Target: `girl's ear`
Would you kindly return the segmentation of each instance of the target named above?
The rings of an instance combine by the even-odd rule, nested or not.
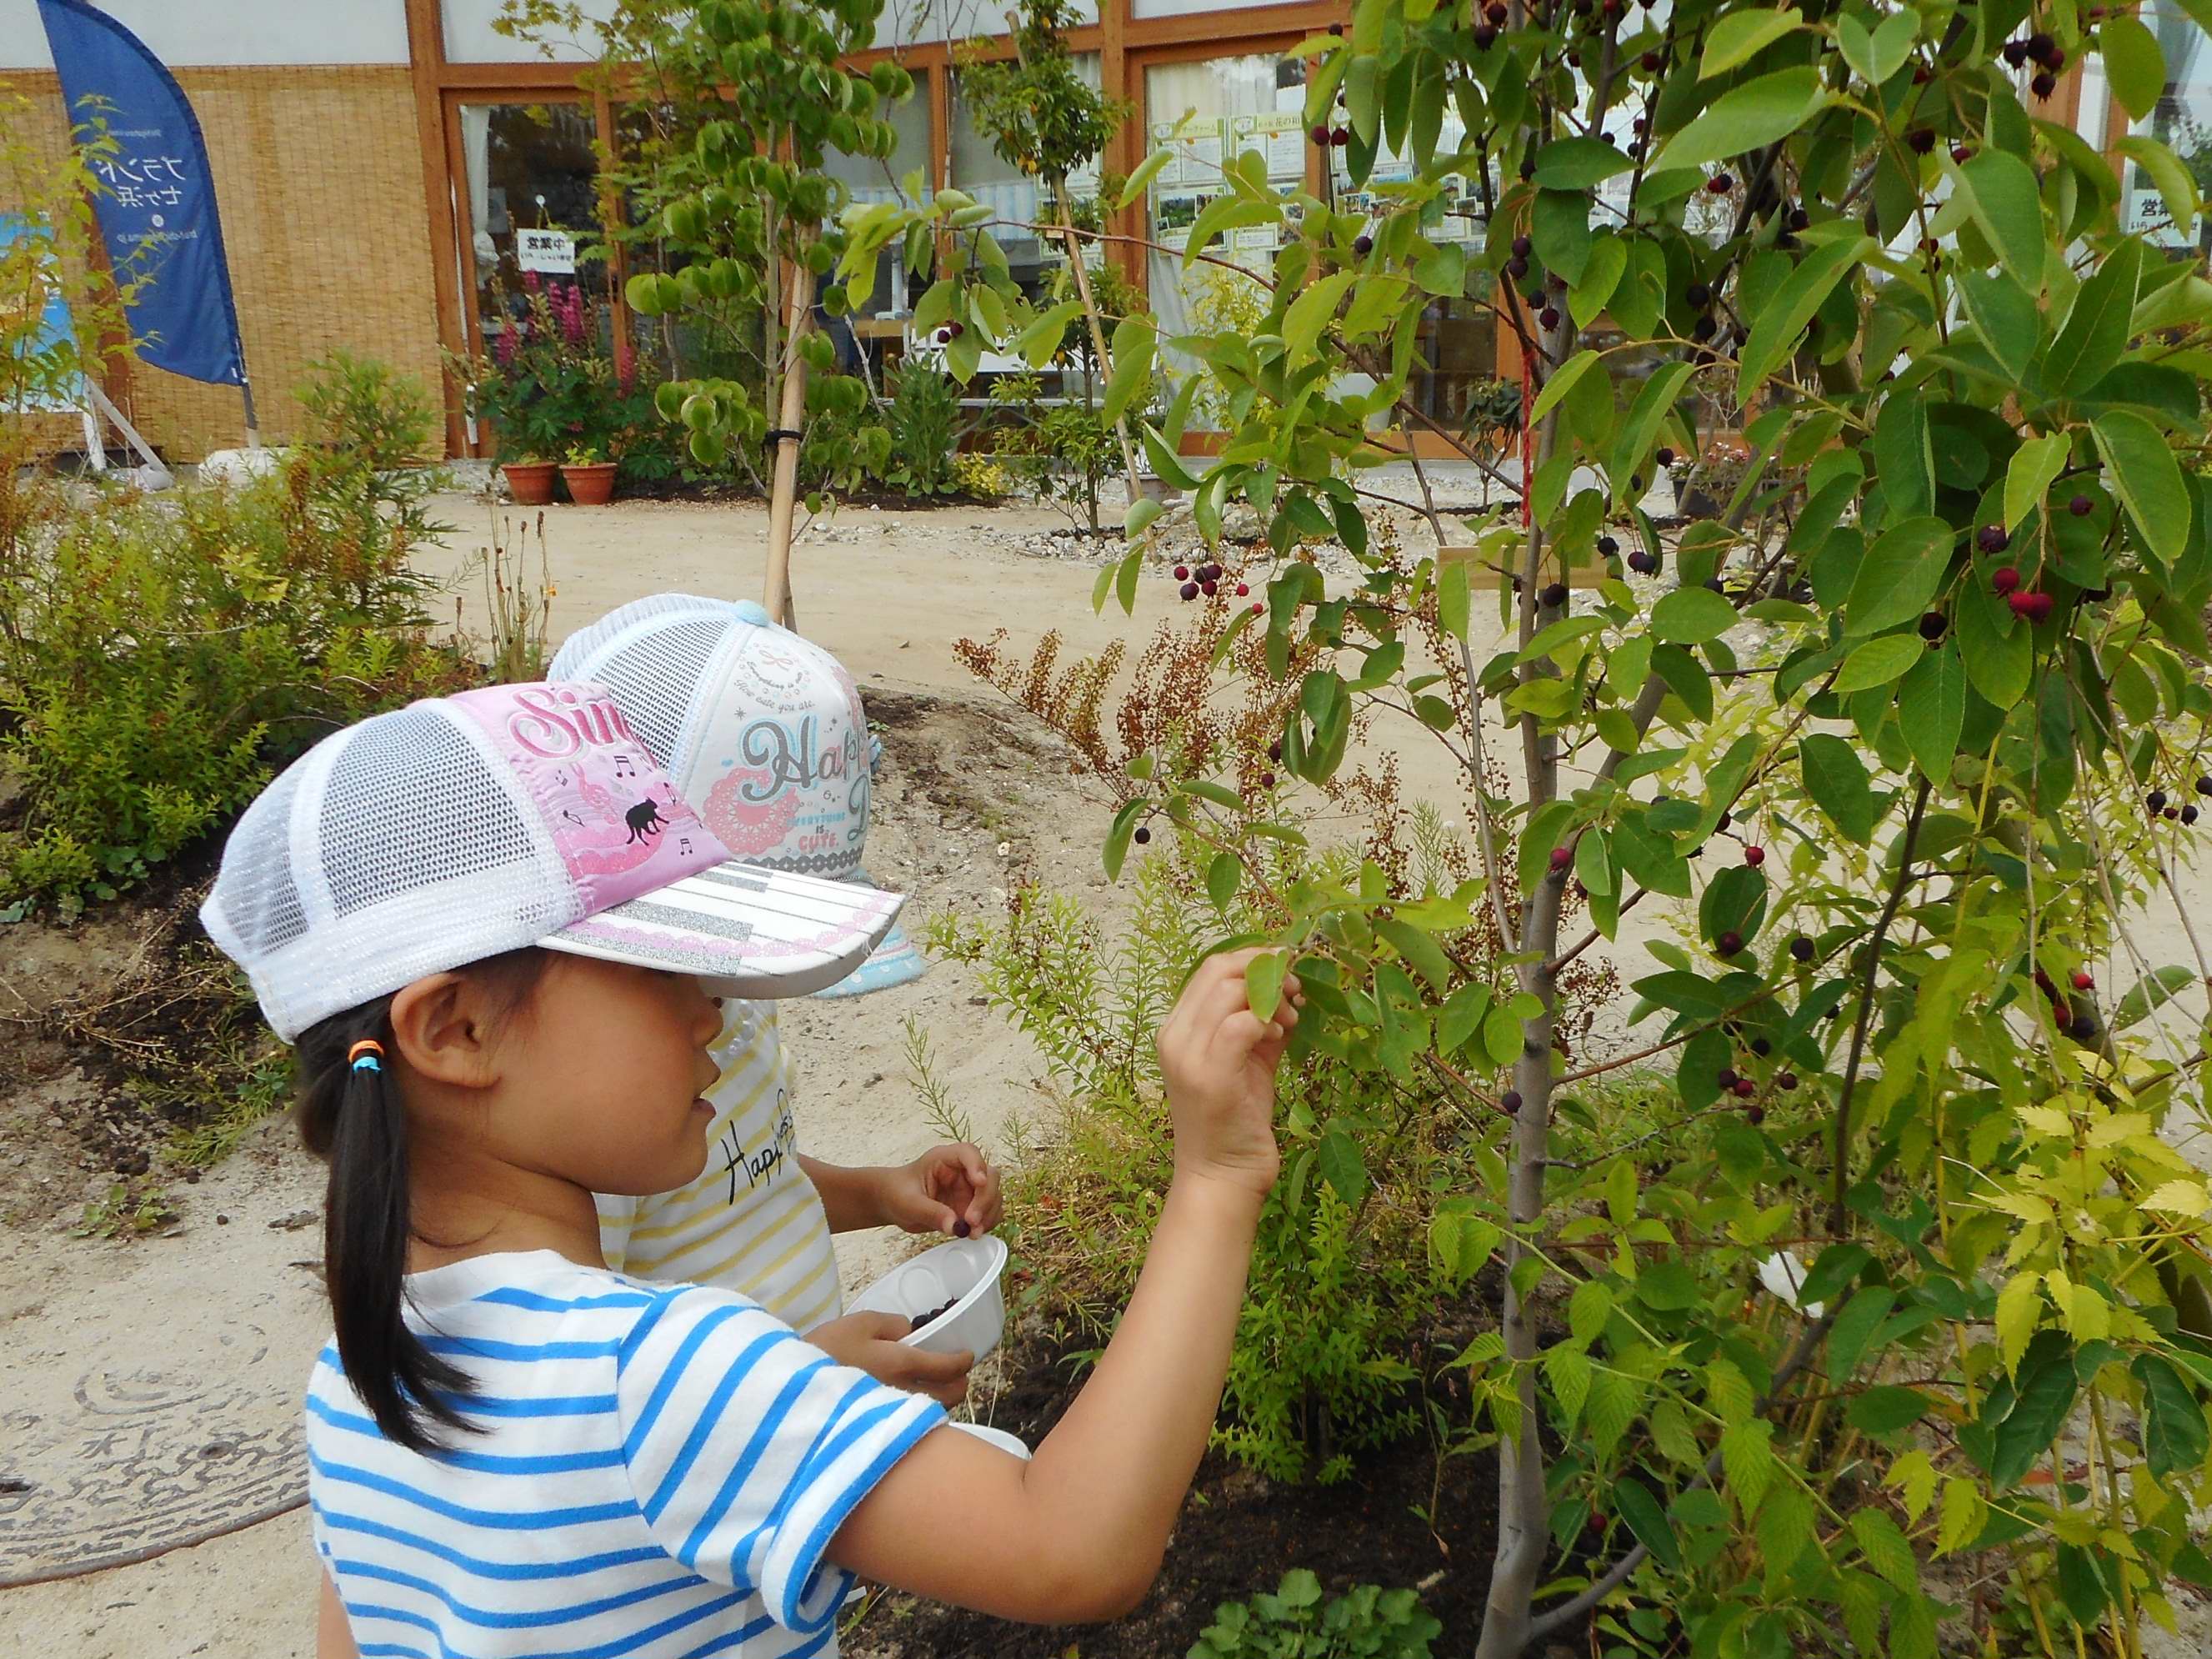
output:
[[[500,1073],[496,1026],[482,984],[472,976],[445,971],[412,982],[394,994],[388,1018],[399,1056],[412,1072],[428,1080],[462,1089],[482,1089],[497,1083]]]

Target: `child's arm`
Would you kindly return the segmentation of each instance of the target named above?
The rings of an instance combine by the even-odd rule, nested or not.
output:
[[[1261,1207],[1279,1167],[1273,1130],[1273,1073],[1297,1015],[1287,1002],[1270,1024],[1245,1007],[1245,951],[1209,959],[1186,988],[1158,1040],[1176,1135],[1176,1170],[1136,1291],[1090,1382],[1027,1465],[954,1431],[927,1435],[855,1508],[830,1544],[829,1559],[865,1577],[1002,1617],[1052,1623],[1113,1617],[1131,1608],[1149,1589],[1215,1419]]]
[[[987,1232],[1002,1216],[1000,1178],[978,1148],[968,1143],[939,1145],[906,1165],[858,1167],[831,1164],[799,1154],[799,1164],[819,1193],[833,1234],[892,1224],[909,1232],[953,1232],[963,1222],[971,1234]]]
[[[315,1659],[358,1659],[357,1649],[351,1636],[348,1619],[332,1582],[326,1573],[319,1573],[320,1586],[317,1620]]]

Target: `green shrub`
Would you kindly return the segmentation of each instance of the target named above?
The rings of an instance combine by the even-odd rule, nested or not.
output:
[[[952,465],[963,428],[960,386],[934,363],[909,360],[887,373],[881,414],[889,441],[887,459],[878,473],[883,483],[916,495],[949,495],[956,489]]]
[[[280,764],[333,726],[453,684],[462,671],[455,654],[429,643],[422,605],[429,586],[407,563],[411,549],[440,531],[422,510],[429,480],[403,467],[428,432],[420,389],[368,365],[333,359],[302,394],[309,413],[304,441],[276,471],[240,485],[194,484],[158,498],[128,491],[77,493],[49,478],[19,487],[0,519],[0,751],[22,789],[22,821],[0,836],[0,902],[16,914],[44,899],[71,913],[88,899],[110,897],[226,821]]]
[[[1277,1479],[1336,1481],[1351,1473],[1351,1455],[1416,1431],[1421,1334],[1460,1287],[1455,1272],[1429,1250],[1432,1187],[1452,1172],[1452,1136],[1324,1061],[1285,1083],[1286,1176],[1264,1207],[1214,1444],[1240,1462]],[[1180,850],[1167,849],[1138,872],[1129,923],[1111,935],[1073,896],[1022,888],[997,929],[939,920],[932,948],[978,964],[986,991],[1038,1044],[1067,1099],[1059,1135],[1026,1158],[1010,1212],[1033,1217],[1018,1232],[1022,1253],[1043,1276],[1053,1306],[1085,1331],[1105,1332],[1133,1291],[1173,1160],[1151,1035],[1219,921]],[[1344,1176],[1337,1151],[1356,1146],[1368,1172],[1357,1183]]]
[[[1322,1605],[1322,1588],[1313,1572],[1299,1568],[1286,1574],[1277,1593],[1256,1595],[1247,1603],[1227,1603],[1218,1607],[1214,1622],[1189,1651],[1188,1659],[1426,1659],[1443,1626],[1421,1606],[1414,1590],[1363,1585]]]

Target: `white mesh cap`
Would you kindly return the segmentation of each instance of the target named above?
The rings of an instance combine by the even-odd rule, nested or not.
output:
[[[758,605],[684,594],[661,594],[623,606],[568,639],[554,659],[553,675],[607,685],[640,738],[665,764],[678,791],[733,854],[771,868],[871,887],[862,864],[871,801],[872,743],[857,686],[835,656],[798,635],[771,623]],[[903,982],[922,973],[922,959],[896,927],[867,961],[824,994],[850,994]]]
[[[277,777],[239,819],[200,916],[211,938],[247,971],[270,1025],[288,1042],[321,1019],[397,990],[416,979],[532,944],[650,968],[697,973],[719,993],[754,997],[799,995],[845,976],[890,929],[898,896],[738,863],[684,801],[604,686],[547,684],[489,688],[377,716],[326,738]]]

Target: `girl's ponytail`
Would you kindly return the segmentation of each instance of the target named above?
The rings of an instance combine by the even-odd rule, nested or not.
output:
[[[410,1209],[409,1126],[402,1093],[391,1070],[390,996],[321,1021],[298,1037],[299,1121],[305,1146],[329,1163],[325,1234],[325,1276],[340,1360],[347,1379],[388,1439],[426,1455],[442,1449],[437,1425],[476,1433],[461,1405],[474,1386],[466,1370],[432,1352],[403,1319],[409,1243],[413,1236]],[[496,976],[513,1006],[524,1000],[543,962],[534,948],[491,958],[465,971]]]

